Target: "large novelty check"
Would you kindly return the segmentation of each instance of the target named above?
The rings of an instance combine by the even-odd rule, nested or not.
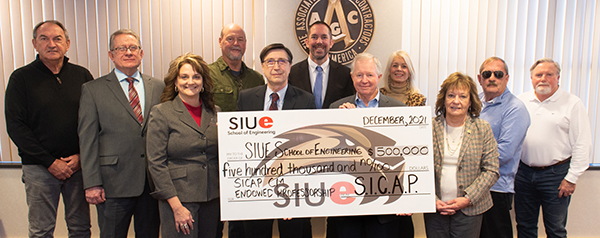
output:
[[[435,200],[431,107],[397,107],[392,108],[267,111],[239,112],[224,112],[218,114],[219,136],[219,160],[221,212],[221,220],[238,220],[295,217],[305,217],[435,212]]]

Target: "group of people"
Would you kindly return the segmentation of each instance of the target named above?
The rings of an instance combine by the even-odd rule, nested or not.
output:
[[[199,55],[187,53],[172,61],[163,81],[141,73],[139,69],[143,55],[140,37],[129,29],[118,30],[111,35],[109,56],[115,65],[114,71],[94,80],[87,69],[69,62],[65,55],[70,45],[68,32],[59,21],[40,22],[33,30],[33,44],[38,54],[35,61],[14,71],[6,88],[5,109],[8,133],[19,149],[27,198],[30,237],[52,237],[60,194],[63,195],[69,237],[90,237],[89,203],[96,206],[101,237],[126,237],[133,216],[136,237],[221,237],[224,225],[220,220],[217,125],[217,112],[338,108],[365,108],[411,106],[425,106],[426,98],[415,86],[415,70],[408,54],[402,50],[392,53],[384,69],[377,58],[367,53],[358,54],[349,68],[329,59],[329,51],[334,43],[331,29],[327,23],[318,20],[310,25],[305,43],[309,50],[308,58],[293,65],[291,50],[281,43],[269,44],[259,54],[264,77],[241,61],[246,49],[246,34],[238,24],[228,24],[222,29],[219,39],[222,56],[210,65]],[[591,145],[591,134],[585,108],[577,97],[558,88],[561,67],[549,58],[540,59],[530,68],[534,90],[517,98],[506,88],[509,77],[507,65],[501,58],[491,57],[482,63],[477,78],[483,92],[478,95],[475,81],[463,73],[453,73],[443,82],[435,103],[435,117],[432,122],[436,207],[436,213],[424,214],[427,237],[513,237],[510,211],[514,202],[519,237],[537,237],[537,224],[540,205],[543,209],[546,232],[550,237],[566,237],[567,208],[577,180],[587,167]],[[411,214],[394,214],[336,217],[327,219],[327,237],[415,237]],[[229,221],[228,236],[236,238],[272,237],[273,220]],[[278,219],[279,236],[283,238],[312,238],[310,218]]]

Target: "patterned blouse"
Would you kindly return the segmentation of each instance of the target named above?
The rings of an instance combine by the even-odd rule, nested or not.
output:
[[[413,93],[409,93],[406,98],[406,101],[402,101],[408,106],[425,106],[426,102],[426,97],[422,94],[414,92]],[[380,92],[384,95],[393,97],[393,95],[389,95],[390,93],[389,89],[387,88],[380,88]]]

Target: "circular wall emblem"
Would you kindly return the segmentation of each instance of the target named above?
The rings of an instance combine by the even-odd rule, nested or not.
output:
[[[309,50],[305,43],[305,39],[309,36],[307,34],[308,26],[316,21],[323,21],[329,24],[332,30],[334,44],[329,53],[332,60],[342,64],[347,64],[351,63],[355,56],[360,53],[365,52],[372,40],[375,24],[374,15],[371,6],[367,0],[302,0],[299,4],[296,11],[294,23],[296,38],[304,51],[308,54]]]

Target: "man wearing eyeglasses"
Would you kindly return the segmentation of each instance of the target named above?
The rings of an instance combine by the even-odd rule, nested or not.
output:
[[[69,237],[91,237],[89,207],[84,196],[77,132],[77,116],[82,84],[93,79],[89,71],[83,67],[69,62],[65,55],[70,45],[69,35],[63,24],[57,21],[49,20],[37,24],[33,31],[33,45],[38,54],[34,61],[14,71],[11,75],[5,92],[5,114],[8,134],[17,147],[22,165],[22,180],[25,186],[26,197],[29,210],[28,216],[29,224],[29,237],[53,237],[59,200],[62,193],[65,210],[65,218],[69,232]]]
[[[480,236],[484,238],[501,237],[512,238],[513,236],[510,212],[512,205],[514,193],[514,182],[521,154],[521,149],[530,121],[529,115],[524,104],[506,88],[509,79],[508,68],[504,60],[498,57],[490,57],[482,63],[477,77],[483,91],[480,95],[482,106],[480,117],[490,123],[498,146],[500,170],[499,168],[500,177],[490,190],[493,202],[493,207],[484,213]]]
[[[265,47],[260,54],[260,59],[262,63],[262,69],[267,81],[267,85],[259,86],[241,91],[237,104],[237,110],[242,111],[292,110],[295,109],[315,109],[315,103],[314,98],[311,94],[291,85],[288,84],[288,78],[290,71],[292,60],[292,54],[290,50],[282,44],[278,43],[274,43]],[[289,220],[278,219],[279,237],[284,238],[303,238],[312,237],[310,223],[310,218],[297,218]],[[273,222],[271,218],[266,220],[260,220],[244,221],[245,237],[260,238],[272,238]]]
[[[164,86],[163,81],[143,74],[138,70],[143,56],[140,39],[132,30],[122,29],[111,34],[109,55],[116,68],[110,73],[83,85],[79,115],[79,137],[81,152],[81,159],[85,192],[88,203],[96,205],[100,232],[100,237],[126,237],[133,215],[136,237],[159,237],[159,225],[158,202],[150,196],[151,185],[147,175],[145,141],[147,119],[151,107],[159,103]]]
[[[234,111],[236,106],[238,95],[241,90],[265,84],[264,80],[261,74],[250,68],[242,61],[246,48],[246,35],[243,29],[235,23],[224,25],[219,38],[219,45],[223,54],[217,60],[209,65],[210,73],[214,83],[213,91],[215,104],[221,107],[222,111]]]

